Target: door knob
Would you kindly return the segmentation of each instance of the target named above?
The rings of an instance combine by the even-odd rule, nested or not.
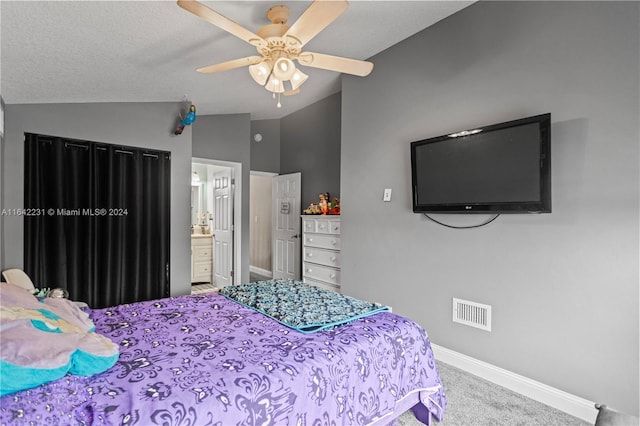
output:
[[[299,238],[299,235],[297,234],[294,235],[290,238],[294,239]]]

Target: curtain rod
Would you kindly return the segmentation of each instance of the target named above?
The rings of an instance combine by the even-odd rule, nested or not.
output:
[[[87,150],[89,149],[89,147],[85,145],[76,144],[67,142],[65,142],[65,147],[67,148],[72,147],[81,148]]]

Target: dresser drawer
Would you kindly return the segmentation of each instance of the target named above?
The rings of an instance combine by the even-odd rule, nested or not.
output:
[[[316,232],[316,222],[315,220],[303,218],[303,231],[306,232]]]
[[[194,246],[193,249],[193,256],[195,261],[203,260],[212,259],[212,247],[208,246]]]
[[[324,289],[329,290],[340,293],[340,288],[339,286],[307,278],[306,279],[305,277],[304,282],[310,285]]]
[[[191,243],[192,247],[202,247],[211,246],[212,244],[212,237],[208,236],[209,237],[192,237],[191,239]]]
[[[212,266],[211,262],[196,262],[193,266],[193,279],[196,281],[202,281],[211,282],[212,276]]]
[[[303,261],[307,262],[311,262],[323,265],[331,266],[336,268],[340,268],[340,252],[305,246],[303,250]]]
[[[313,280],[317,280],[329,283],[329,284],[338,285],[340,284],[340,271],[333,268],[328,267],[310,263],[304,261],[303,266],[303,275],[305,278],[309,278]]]
[[[340,236],[334,235],[305,234],[303,244],[305,246],[315,247],[322,248],[338,250],[340,249]]]
[[[318,233],[336,234],[340,234],[340,220],[332,220],[328,218],[326,219],[315,219],[315,232]]]
[[[304,232],[318,233],[333,234],[340,235],[340,220],[328,218],[320,218],[308,219],[304,220]]]

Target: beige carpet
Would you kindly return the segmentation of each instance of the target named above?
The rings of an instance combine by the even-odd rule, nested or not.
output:
[[[439,372],[443,382],[447,399],[447,406],[444,419],[442,423],[432,422],[438,426],[569,426],[589,426],[589,423],[536,401],[441,362],[437,362]],[[398,424],[402,426],[417,426],[422,425],[409,410],[398,419]]]

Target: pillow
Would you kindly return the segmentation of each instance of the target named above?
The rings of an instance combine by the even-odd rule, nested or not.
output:
[[[46,299],[42,302],[21,287],[1,282],[0,287],[0,371],[0,396],[38,386],[44,383],[61,378],[68,373],[85,376],[89,376],[103,372],[114,365],[119,356],[118,347],[106,337],[93,332],[95,328],[88,314],[79,309],[74,303],[65,299]]]
[[[94,331],[95,327],[88,314],[80,309],[74,302],[67,299],[59,298],[46,298],[41,301],[28,291],[21,287],[3,282],[0,287],[2,297],[0,300],[1,306],[14,307],[20,307],[38,310],[41,309],[49,310],[85,331]]]

